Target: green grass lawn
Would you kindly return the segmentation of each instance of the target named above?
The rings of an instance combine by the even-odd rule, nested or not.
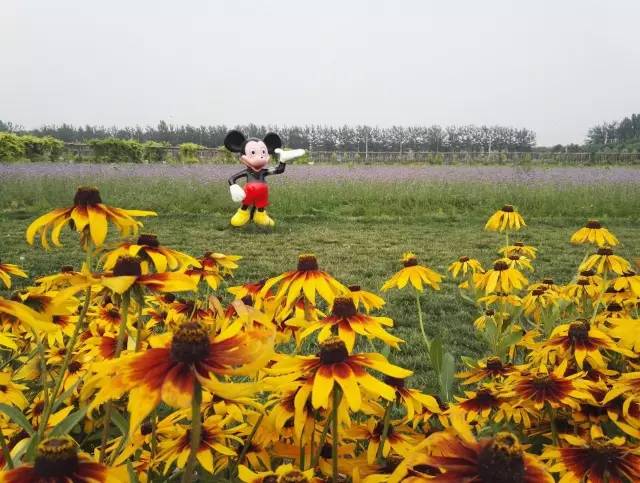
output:
[[[244,256],[232,284],[269,277],[295,267],[298,254],[309,252],[317,254],[321,267],[346,284],[359,284],[365,289],[377,291],[385,279],[399,269],[402,251],[413,250],[423,263],[445,275],[448,264],[462,255],[476,257],[487,265],[496,258],[496,249],[504,240],[503,236],[482,230],[487,217],[505,203],[514,203],[520,210],[529,225],[515,237],[539,248],[539,257],[534,263],[536,270],[529,280],[551,277],[561,283],[569,282],[586,251],[583,247],[573,247],[568,241],[572,233],[589,218],[599,218],[620,238],[622,245],[617,253],[629,258],[640,255],[640,197],[635,186],[574,186],[570,187],[496,186],[468,182],[455,184],[426,184],[306,182],[274,184],[271,213],[278,223],[274,230],[263,230],[251,225],[245,229],[231,229],[227,222],[235,209],[224,186],[199,185],[191,182],[158,180],[136,185],[136,180],[118,180],[100,185],[104,202],[126,208],[157,209],[160,217],[146,220],[144,231],[158,233],[161,243],[197,256],[208,250]],[[49,180],[36,179],[30,183],[23,180],[5,180],[0,188],[0,259],[18,263],[35,276],[56,270],[62,265],[72,263],[78,266],[82,259],[74,234],[66,233],[63,237],[64,248],[48,251],[28,246],[24,240],[24,230],[37,215],[55,206],[67,206],[80,180],[59,179]],[[438,292],[428,291],[423,300],[427,329],[432,336],[439,335],[454,356],[481,356],[485,348],[471,325],[479,311],[459,296],[456,282],[447,278]],[[388,303],[382,313],[395,319],[394,334],[407,341],[400,351],[391,354],[393,361],[416,372],[413,384],[434,390],[436,385],[427,363],[420,336],[412,292],[389,292],[385,297]]]

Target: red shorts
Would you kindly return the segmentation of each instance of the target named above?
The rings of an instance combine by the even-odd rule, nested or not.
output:
[[[255,205],[256,208],[264,208],[269,205],[268,196],[268,185],[265,183],[258,183],[254,182],[252,183],[247,183],[244,187],[245,194],[245,198],[242,203],[244,205]]]

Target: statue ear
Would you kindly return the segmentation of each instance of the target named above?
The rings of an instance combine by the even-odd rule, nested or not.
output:
[[[273,154],[275,150],[282,147],[282,142],[280,137],[276,134],[271,132],[266,134],[263,141],[267,147],[269,154]]]
[[[245,136],[241,132],[237,130],[230,130],[225,137],[224,142],[225,147],[230,151],[236,153],[241,153],[243,149],[243,146],[246,140]]]

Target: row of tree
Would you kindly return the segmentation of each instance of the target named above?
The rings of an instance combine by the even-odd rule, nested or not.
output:
[[[587,144],[597,149],[640,149],[640,114],[632,114],[630,117],[626,117],[619,121],[607,122],[594,126],[588,131],[587,138]]]
[[[415,126],[409,127],[395,126],[388,128],[373,127],[364,125],[336,127],[315,125],[305,126],[282,126],[249,124],[235,127],[249,136],[259,137],[270,131],[278,132],[287,146],[318,151],[388,151],[392,152],[419,151],[431,151],[435,152],[450,151],[488,152],[497,151],[530,151],[536,143],[536,135],[532,130],[498,126],[476,126],[472,125],[443,127],[435,125],[429,127]],[[47,125],[37,129],[26,130],[14,124],[0,122],[0,131],[5,131],[55,137],[66,142],[85,142],[91,139],[103,139],[107,138],[132,139],[141,142],[149,141],[164,142],[174,145],[190,142],[209,147],[221,146],[229,127],[222,125],[207,126],[173,125],[161,120],[157,126],[133,127],[74,126],[69,124]]]

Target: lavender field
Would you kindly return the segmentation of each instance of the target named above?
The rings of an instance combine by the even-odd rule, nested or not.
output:
[[[338,180],[357,180],[366,182],[407,181],[495,183],[513,183],[547,185],[591,185],[614,184],[640,184],[640,168],[626,167],[545,167],[439,166],[409,166],[371,165],[367,166],[315,165],[293,165],[288,167],[283,179],[294,182]],[[221,182],[240,169],[239,165],[198,164],[194,165],[139,164],[41,163],[0,164],[0,179],[8,181],[23,178],[71,179],[100,181],[135,178],[145,180],[151,179],[196,180],[205,183]]]

